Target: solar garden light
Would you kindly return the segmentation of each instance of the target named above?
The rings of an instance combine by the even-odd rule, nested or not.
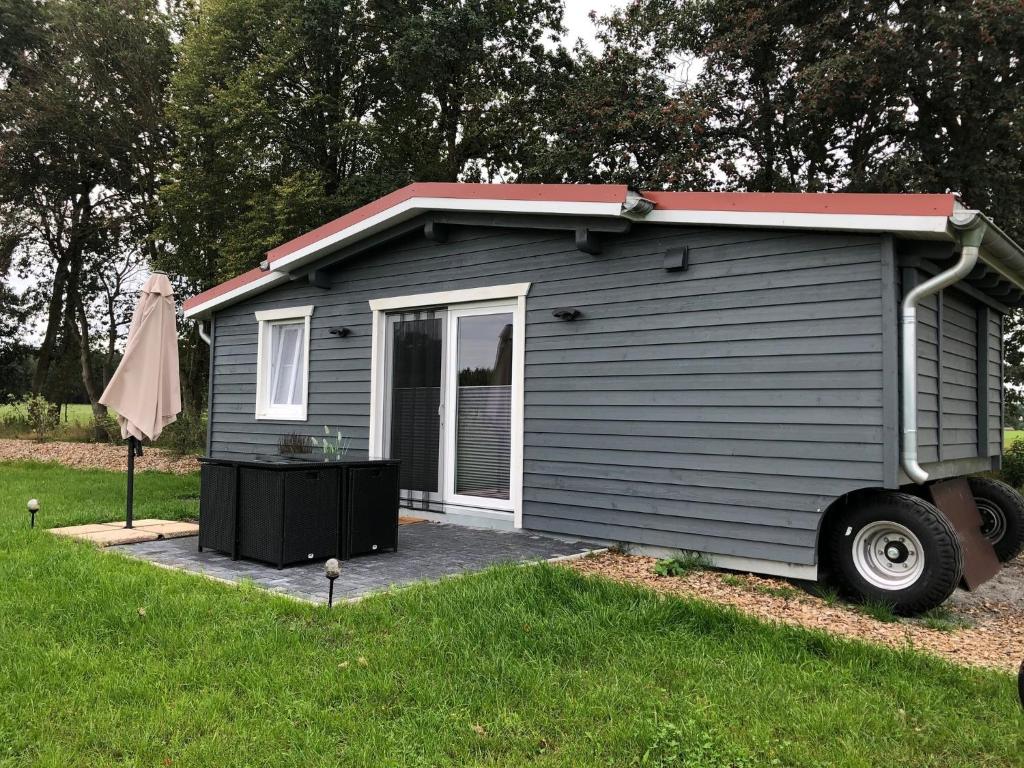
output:
[[[30,527],[34,528],[35,516],[39,509],[39,504],[38,500],[33,498],[27,502],[27,508],[29,512],[30,516]]]
[[[330,608],[333,604],[334,581],[340,576],[340,563],[338,559],[334,558],[329,558],[325,564],[325,575],[329,582],[329,590],[328,605]]]

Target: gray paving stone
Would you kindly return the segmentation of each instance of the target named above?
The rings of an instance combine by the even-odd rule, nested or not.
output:
[[[483,569],[499,563],[546,560],[591,551],[595,545],[578,541],[568,541],[521,531],[479,529],[447,524],[423,522],[399,527],[399,551],[359,557],[342,563],[341,575],[335,584],[335,600],[357,598],[390,588]],[[247,580],[268,590],[315,602],[326,601],[328,587],[321,562],[291,566],[279,571],[276,567],[244,560],[232,561],[229,556],[209,550],[198,552],[196,537],[152,541],[116,547],[116,551],[148,561],[233,582]]]

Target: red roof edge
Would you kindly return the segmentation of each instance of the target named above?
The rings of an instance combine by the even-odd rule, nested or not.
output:
[[[953,212],[956,197],[952,194],[869,193],[794,193],[718,192],[670,192],[644,191],[642,195],[654,202],[657,210],[729,211],[746,212],[866,215],[939,216],[949,217]]]
[[[225,294],[235,289],[248,284],[269,273],[259,268],[255,268],[217,285],[184,301],[183,308],[187,311],[212,299]]]
[[[625,201],[627,189],[626,185],[580,184],[475,184],[452,182],[423,182],[406,186],[270,250],[267,254],[268,259],[273,262],[408,200],[417,197],[501,200],[613,203]]]

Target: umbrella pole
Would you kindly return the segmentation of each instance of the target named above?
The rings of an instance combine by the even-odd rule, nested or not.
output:
[[[135,438],[129,435],[128,442],[128,460],[126,504],[126,521],[125,528],[130,529],[133,527],[133,502],[134,468],[135,448],[134,444]]]

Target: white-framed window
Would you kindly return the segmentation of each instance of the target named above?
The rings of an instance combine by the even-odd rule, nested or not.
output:
[[[308,399],[310,321],[313,305],[258,311],[254,314],[259,324],[257,358],[256,419],[275,420],[306,420]]]

